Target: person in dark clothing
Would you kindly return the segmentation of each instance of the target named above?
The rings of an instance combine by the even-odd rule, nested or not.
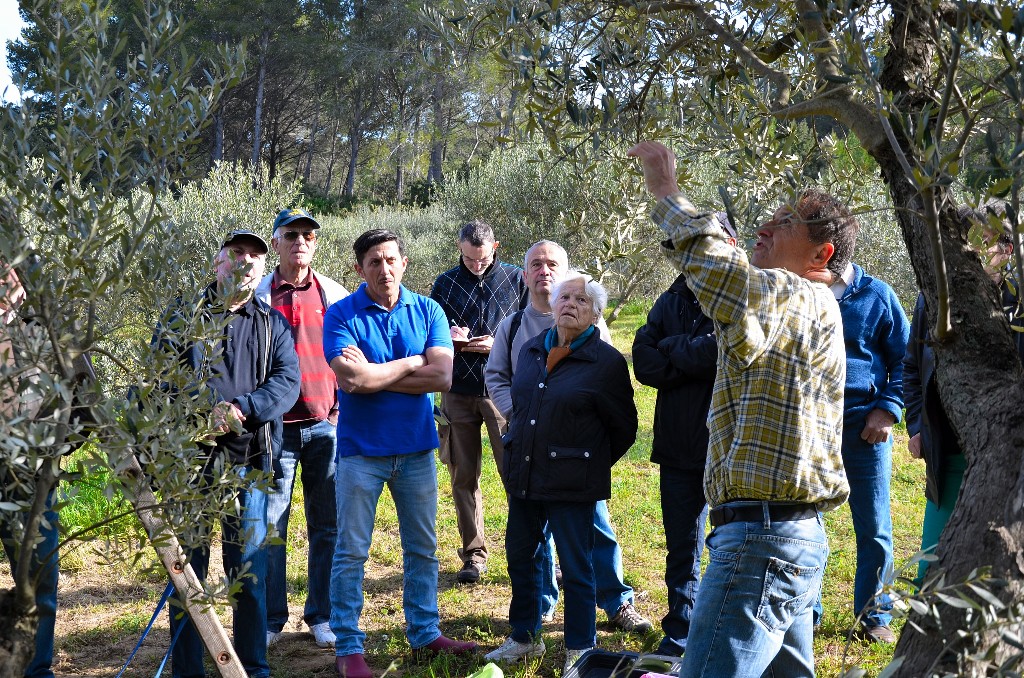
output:
[[[587,276],[571,272],[553,290],[555,326],[531,339],[522,349],[512,383],[513,410],[505,450],[503,477],[509,504],[506,550],[512,593],[509,609],[510,637],[485,659],[507,661],[543,655],[546,646],[539,637],[541,629],[540,582],[535,562],[542,557],[546,529],[550,527],[563,568],[565,611],[565,672],[596,643],[596,593],[593,564],[594,516],[598,501],[608,499],[611,493],[611,467],[625,454],[636,438],[637,416],[627,364],[621,353],[602,341],[595,326],[608,298],[602,287]]]
[[[922,531],[922,550],[930,554],[934,551],[955,506],[966,468],[966,459],[943,406],[935,375],[936,361],[931,345],[930,329],[932,324],[929,318],[923,294],[919,294],[914,311],[904,363],[904,391],[907,430],[910,437],[908,447],[912,457],[924,459],[926,467],[926,505]],[[993,282],[999,286],[1004,312],[1014,330],[1013,337],[1019,356],[1024,362],[1024,318],[1018,316],[1017,282],[1006,280],[1006,265],[1012,254],[1013,243],[1012,232],[1004,220],[1004,230],[991,230],[983,226],[983,238],[988,248],[982,253],[985,268]],[[1005,203],[994,201],[977,210],[963,205],[958,211],[961,219],[978,224],[987,224],[989,212],[1005,220]],[[923,583],[929,566],[928,560],[919,562],[918,581]]]
[[[221,345],[222,354],[212,362],[210,347],[202,341],[183,347],[165,336],[165,329],[174,326],[179,309],[172,309],[156,334],[157,349],[176,351],[187,367],[206,377],[205,386],[217,426],[216,440],[200,481],[213,486],[228,467],[243,477],[271,470],[272,457],[282,444],[282,416],[292,407],[300,392],[300,372],[290,326],[284,316],[253,295],[264,271],[267,242],[250,230],[236,230],[228,234],[215,260],[217,280],[206,289],[199,300],[201,312],[214,321],[227,321]],[[233,580],[243,573],[234,607],[233,637],[235,650],[249,677],[267,678],[271,674],[266,658],[266,557],[267,512],[265,492],[252,484],[236,493],[238,513],[222,520],[222,549],[226,576]],[[173,648],[173,674],[175,678],[204,677],[203,644],[186,612],[171,608],[171,637],[185,624]],[[203,546],[186,553],[198,579],[205,580],[209,562],[209,546]]]
[[[493,455],[498,469],[502,466],[502,435],[506,428],[506,420],[488,395],[484,380],[484,372],[494,341],[494,334],[503,320],[526,307],[528,292],[520,268],[497,260],[498,245],[491,226],[479,220],[464,224],[459,235],[460,264],[436,277],[430,296],[445,312],[456,351],[454,359],[451,392],[441,393],[441,409],[449,424],[440,428],[440,458],[448,467],[461,542],[458,554],[463,564],[456,581],[465,584],[476,583],[485,570],[488,551],[485,537],[482,495],[479,484],[482,468],[481,423],[486,426]]]
[[[703,550],[707,509],[703,488],[708,442],[707,418],[716,373],[717,347],[713,322],[702,312],[695,296],[686,283],[686,274],[680,274],[654,304],[644,325],[636,333],[633,345],[634,372],[638,382],[658,389],[651,460],[660,465],[660,493],[667,550],[665,579],[668,591],[669,610],[662,620],[663,638],[657,649],[658,654],[677,657],[683,654],[700,577],[700,557]],[[725,212],[716,214],[732,245],[736,245],[736,234]]]

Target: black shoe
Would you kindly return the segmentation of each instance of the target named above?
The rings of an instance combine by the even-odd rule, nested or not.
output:
[[[562,571],[559,565],[555,563],[555,581],[558,588],[562,588],[562,582],[563,578]]]
[[[482,563],[476,563],[471,561],[464,564],[462,568],[457,574],[457,582],[463,584],[475,584],[480,580],[482,573],[486,571],[486,565]]]

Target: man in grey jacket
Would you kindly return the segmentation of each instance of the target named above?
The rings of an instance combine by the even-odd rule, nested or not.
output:
[[[529,290],[529,305],[523,310],[506,318],[498,328],[485,370],[485,382],[490,399],[507,420],[512,413],[511,382],[521,348],[530,339],[553,326],[554,320],[551,304],[551,293],[554,283],[563,278],[568,270],[567,254],[561,246],[551,241],[542,240],[530,247],[525,258],[523,275]],[[612,625],[628,632],[645,633],[653,627],[635,608],[633,589],[623,582],[622,555],[611,525],[606,502],[597,502],[595,521],[594,566],[598,606],[605,610]],[[549,539],[545,568],[550,574],[545,576],[541,605],[545,621],[551,621],[558,593],[555,584],[552,544]],[[602,339],[611,344],[610,333],[601,318],[596,325]]]
[[[309,542],[307,566],[308,589],[303,618],[319,647],[333,647],[336,639],[330,629],[330,573],[336,535],[335,480],[335,454],[337,414],[337,383],[335,375],[323,357],[323,321],[327,308],[349,294],[343,286],[310,268],[317,246],[318,222],[302,209],[284,209],[275,218],[271,247],[280,257],[279,265],[260,282],[255,295],[283,315],[291,327],[302,379],[299,398],[283,418],[283,440],[281,452],[273,460],[275,490],[267,497],[267,519],[276,529],[282,540],[286,540],[296,468],[300,465]],[[286,547],[282,544],[269,547],[267,573],[267,646],[279,639],[288,618],[286,583]]]

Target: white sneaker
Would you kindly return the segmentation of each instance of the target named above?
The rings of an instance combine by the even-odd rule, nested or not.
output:
[[[567,676],[574,665],[585,653],[593,649],[593,647],[589,648],[581,649],[566,649],[566,657],[562,676]]]
[[[544,613],[543,612],[541,619],[543,623],[549,623],[554,621],[555,613],[553,609],[549,611]]]
[[[336,636],[331,630],[329,622],[316,624],[309,627],[310,631],[313,635],[318,646],[322,648],[335,647],[336,640]]]
[[[501,646],[485,655],[485,659],[489,661],[511,661],[528,658],[538,658],[544,655],[546,647],[541,639],[533,643],[519,643],[509,636]]]
[[[281,632],[276,632],[268,631],[266,637],[266,642],[267,648],[270,648],[271,646],[279,641],[282,634]]]

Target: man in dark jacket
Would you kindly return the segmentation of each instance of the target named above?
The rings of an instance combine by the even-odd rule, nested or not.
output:
[[[662,620],[663,638],[657,649],[658,655],[683,656],[700,575],[700,557],[703,550],[707,507],[703,487],[708,444],[707,419],[716,372],[717,348],[713,322],[702,312],[695,296],[686,283],[686,274],[680,274],[665,293],[661,295],[648,315],[647,323],[637,331],[633,345],[634,371],[638,382],[658,389],[654,421],[654,436],[651,459],[660,466],[660,491],[667,550],[665,579],[668,591],[669,610]],[[736,234],[725,212],[716,215],[732,246],[736,245]]]
[[[442,427],[440,454],[450,473],[453,498],[462,545],[458,552],[463,565],[457,576],[459,583],[476,583],[486,568],[487,550],[484,529],[482,496],[479,484],[482,466],[481,423],[486,425],[493,455],[498,469],[502,468],[502,435],[506,426],[506,420],[488,396],[484,381],[484,371],[494,340],[494,333],[505,318],[524,308],[527,301],[527,289],[519,267],[499,261],[496,256],[499,245],[490,226],[480,221],[464,224],[459,236],[460,261],[457,266],[437,277],[430,296],[441,305],[450,324],[455,351],[451,392],[441,394],[441,408],[450,425]]]
[[[219,356],[212,358],[210,347],[201,341],[182,348],[165,337],[162,329],[176,324],[169,319],[156,334],[161,346],[181,352],[182,361],[197,373],[205,376],[205,388],[213,409],[217,435],[201,482],[216,483],[219,475],[233,472],[245,477],[257,471],[270,472],[273,453],[281,447],[283,414],[291,408],[299,394],[300,374],[290,326],[283,316],[253,295],[264,271],[267,243],[251,230],[235,230],[228,234],[215,260],[217,281],[205,290],[199,302],[201,313],[215,322],[227,322]],[[250,484],[236,494],[238,513],[222,520],[222,547],[225,572],[231,580],[241,576],[234,608],[233,636],[235,649],[249,677],[266,678],[271,674],[266,658],[266,550],[263,544],[267,533],[266,494]],[[188,617],[178,609],[171,609],[171,637],[185,624],[173,648],[173,674],[175,678],[204,676],[203,644]],[[205,581],[210,554],[206,545],[187,554],[196,575]]]

